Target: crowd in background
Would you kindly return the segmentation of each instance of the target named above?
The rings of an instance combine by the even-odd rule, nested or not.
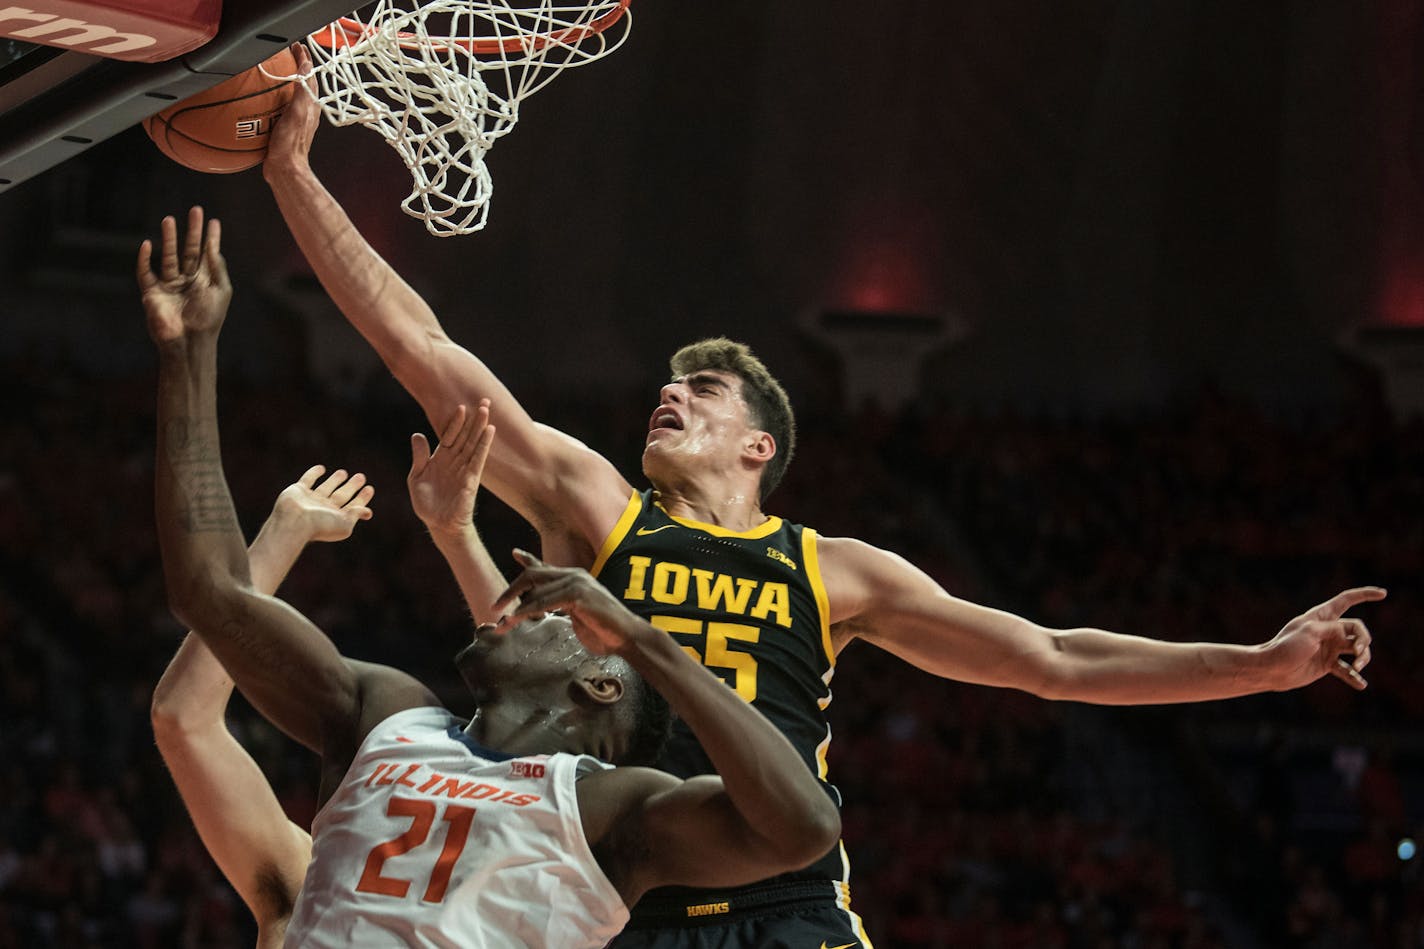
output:
[[[1378,641],[1366,694],[1329,680],[1300,692],[1183,708],[1108,711],[940,681],[862,643],[843,652],[833,682],[831,776],[843,791],[854,904],[881,947],[1147,949],[1424,948],[1424,881],[1406,843],[1419,835],[1424,748],[1412,735],[1421,716],[1418,582],[1424,555],[1424,429],[1373,409],[1331,418],[1281,419],[1208,393],[1132,419],[1077,421],[941,409],[820,415],[802,405],[802,449],[769,509],[833,534],[852,534],[908,556],[956,593],[1054,625],[1090,625],[1168,638],[1259,643],[1301,610],[1346,586],[1372,581],[1392,588],[1392,599],[1364,612]],[[149,695],[182,632],[167,613],[152,524],[152,377],[95,378],[57,364],[15,360],[0,376],[0,640],[0,947],[251,946],[252,924],[198,841],[151,742]],[[447,659],[470,633],[466,608],[404,498],[407,433],[425,425],[387,379],[337,396],[299,386],[257,386],[224,377],[221,398],[225,462],[246,531],[254,533],[276,493],[313,462],[364,470],[377,486],[376,517],[345,543],[310,549],[282,591],[353,656],[397,664],[427,679],[458,713],[464,701]],[[577,405],[527,394],[536,411],[606,452],[633,479],[648,394],[612,393],[600,404],[585,392]],[[268,774],[293,819],[309,823],[315,809],[315,763],[237,701],[231,725]],[[535,541],[508,510],[488,499],[478,517],[495,552]]]

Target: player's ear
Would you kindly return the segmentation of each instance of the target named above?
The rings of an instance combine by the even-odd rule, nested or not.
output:
[[[744,446],[744,454],[750,459],[763,463],[769,462],[776,452],[777,448],[774,438],[766,431],[753,431]]]
[[[575,698],[582,704],[610,706],[619,702],[625,693],[626,687],[621,677],[608,671],[595,662],[590,661],[583,664],[575,677],[572,687],[575,692]]]

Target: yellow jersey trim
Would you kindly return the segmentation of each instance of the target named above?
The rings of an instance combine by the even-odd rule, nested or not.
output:
[[[597,577],[610,556],[626,536],[642,507],[640,492],[634,489],[623,513],[603,543],[590,571],[591,575]]]
[[[675,516],[667,512],[660,502],[655,502],[656,506],[673,521],[685,527],[701,530],[714,536],[748,539],[759,539],[770,535],[780,529],[782,522],[781,517],[771,516],[762,523],[746,531],[734,531],[715,525]]]
[[[837,907],[848,917],[853,932],[858,936],[864,949],[873,949],[872,944],[864,928],[863,919],[851,909],[850,887],[845,881],[834,881]],[[843,841],[839,846],[848,872],[849,867],[846,859]]]
[[[830,613],[828,597],[819,565],[817,540],[818,534],[813,528],[802,528],[802,554],[808,580],[812,588],[819,614],[822,643],[829,665],[834,668],[836,661],[830,630]],[[829,673],[826,678],[829,682]]]

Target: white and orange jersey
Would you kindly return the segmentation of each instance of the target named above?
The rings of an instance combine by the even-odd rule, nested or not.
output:
[[[444,709],[429,707],[405,710],[383,721],[366,737],[342,783],[313,823],[313,858],[287,930],[286,946],[340,949],[397,946],[530,949],[602,947],[621,930],[629,915],[626,906],[593,857],[581,824],[575,785],[581,774],[609,766],[591,757],[563,754],[517,758],[479,747],[462,731],[462,723]]]

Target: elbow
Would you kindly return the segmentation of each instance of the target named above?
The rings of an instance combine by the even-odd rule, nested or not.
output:
[[[1040,638],[1038,647],[1020,658],[1020,672],[1010,684],[1044,700],[1055,701],[1074,700],[1077,696],[1064,631],[1036,627]]]
[[[842,829],[839,810],[827,795],[818,787],[815,800],[807,802],[808,806],[799,809],[796,820],[787,822],[778,850],[785,871],[799,870],[820,859],[838,845]]]
[[[185,732],[184,722],[176,703],[167,695],[166,690],[161,688],[155,691],[150,706],[150,720],[157,746],[165,753],[181,739]]]
[[[193,630],[215,628],[223,613],[223,605],[236,588],[236,583],[229,577],[217,577],[199,574],[187,574],[170,571],[166,576],[167,602],[170,613],[183,625]]]
[[[155,740],[162,754],[167,758],[189,741],[195,730],[192,712],[167,684],[166,678],[160,681],[153,694],[150,705],[150,721]]]

